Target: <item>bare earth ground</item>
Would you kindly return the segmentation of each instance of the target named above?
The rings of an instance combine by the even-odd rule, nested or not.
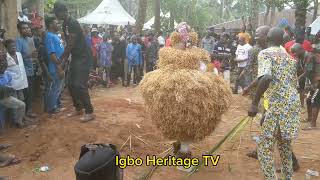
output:
[[[144,111],[143,105],[143,101],[139,94],[137,88],[129,88],[116,87],[109,89],[98,88],[91,92],[96,115],[97,117],[95,121],[84,124],[79,122],[77,118],[69,119],[65,117],[66,112],[72,111],[72,105],[66,104],[67,110],[59,115],[54,119],[49,119],[43,114],[36,127],[22,130],[10,129],[0,138],[0,143],[7,143],[15,145],[5,152],[15,154],[24,161],[18,165],[0,169],[0,175],[9,177],[13,180],[74,180],[75,178],[73,167],[78,158],[81,145],[88,143],[112,143],[120,147],[125,142],[129,135],[129,131],[143,139],[147,145],[135,138],[132,139],[132,149],[130,150],[129,145],[124,146],[120,153],[123,155],[132,155],[134,158],[139,156],[144,158],[147,155],[157,155],[169,148],[171,141],[164,139],[148,118]],[[256,180],[263,179],[258,162],[246,156],[247,153],[255,148],[255,144],[252,140],[252,136],[258,134],[258,127],[257,123],[252,123],[252,128],[248,127],[238,136],[233,141],[225,144],[219,152],[221,159],[217,167],[204,167],[190,179],[245,180]],[[312,131],[301,131],[300,137],[294,143],[294,150],[299,160],[301,168],[295,175],[295,179],[300,180],[304,179],[306,170],[309,169],[320,171],[320,130],[314,130]],[[223,118],[223,120],[213,134],[203,141],[193,144],[193,155],[199,157],[203,151],[208,150],[212,147],[238,122],[246,115],[247,106],[249,103],[248,99],[238,96],[234,96],[230,110]],[[173,167],[159,167],[151,178],[155,180],[168,179],[186,179],[186,174]],[[124,170],[124,174],[125,180],[135,179],[148,169],[144,166],[142,167],[130,167]],[[51,168],[49,172],[43,173],[33,173],[33,169],[42,165],[47,165]],[[279,167],[279,157],[275,162]]]

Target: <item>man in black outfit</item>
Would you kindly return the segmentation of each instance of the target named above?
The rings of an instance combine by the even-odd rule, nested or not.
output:
[[[69,16],[68,11],[65,5],[61,3],[57,2],[54,5],[54,12],[57,18],[63,21],[63,31],[66,39],[67,45],[64,53],[61,58],[62,62],[66,62],[71,53],[72,58],[69,66],[69,77],[68,84],[70,93],[72,97],[74,108],[75,106],[76,111],[72,113],[68,114],[68,117],[78,116],[82,114],[83,107],[85,110],[85,115],[80,120],[85,123],[94,119],[93,110],[88,90],[88,82],[90,69],[92,65],[92,56],[91,51],[87,45],[80,24],[74,19]]]
[[[124,64],[126,56],[126,44],[125,40],[120,40],[120,36],[116,36],[113,41],[112,44],[114,48],[113,53],[112,51],[113,66],[111,70],[112,72],[112,79],[115,80],[119,77],[121,77],[122,82],[122,86],[126,86],[125,83],[125,77]]]

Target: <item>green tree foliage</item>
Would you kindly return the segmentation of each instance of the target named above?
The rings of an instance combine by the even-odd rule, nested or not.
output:
[[[306,19],[307,9],[309,5],[309,1],[307,0],[293,0],[294,3],[296,7],[295,16],[296,19],[295,26],[300,32],[301,29],[301,31],[305,29]]]
[[[56,0],[47,0],[47,1],[44,8],[45,8],[45,13],[49,13],[53,8],[54,6],[54,2],[55,4]]]
[[[144,24],[146,20],[146,14],[147,10],[148,0],[139,0],[138,13],[138,15],[136,23],[136,33],[140,34],[143,28]]]

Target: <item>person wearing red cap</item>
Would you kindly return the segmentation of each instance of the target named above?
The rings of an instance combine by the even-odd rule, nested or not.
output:
[[[293,57],[294,57],[294,55],[291,51],[292,46],[296,43],[297,43],[301,44],[304,50],[308,52],[313,52],[313,48],[311,42],[307,40],[304,39],[304,35],[302,32],[300,36],[298,32],[298,35],[297,35],[295,40],[290,41],[285,44],[285,48],[288,53]]]

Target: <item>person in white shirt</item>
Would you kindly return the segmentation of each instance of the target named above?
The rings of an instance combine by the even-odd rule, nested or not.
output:
[[[23,89],[27,88],[28,87],[28,83],[26,73],[22,56],[20,52],[16,52],[15,43],[13,40],[9,39],[4,42],[7,52],[7,60],[8,66],[6,71],[11,75],[12,79],[11,84],[11,88],[12,88],[17,91],[16,92],[15,96],[20,100],[24,100]]]
[[[165,39],[164,39],[162,31],[160,31],[158,35],[158,41],[160,48],[164,47],[165,45]]]
[[[246,87],[246,78],[243,72],[247,65],[249,58],[249,53],[252,48],[252,47],[250,44],[246,43],[246,41],[245,37],[239,37],[239,44],[236,51],[236,57],[235,61],[237,62],[238,66],[238,74],[237,72],[238,77],[235,83],[234,94],[238,94],[239,85],[242,88]]]
[[[31,22],[26,15],[22,14],[24,13],[20,11],[19,13],[18,20],[20,22],[22,22],[31,23]]]
[[[7,67],[5,72],[12,78],[9,87],[16,91],[11,93],[11,100],[14,101],[10,103],[16,103],[13,113],[13,118],[16,122],[17,127],[21,128],[25,126],[25,121],[29,121],[31,120],[27,117],[25,115],[26,106],[24,102],[24,97],[23,90],[28,87],[28,84],[27,77],[22,56],[20,52],[16,52],[16,48],[15,41],[9,39],[4,42],[4,45],[7,50],[6,58],[7,62]]]

